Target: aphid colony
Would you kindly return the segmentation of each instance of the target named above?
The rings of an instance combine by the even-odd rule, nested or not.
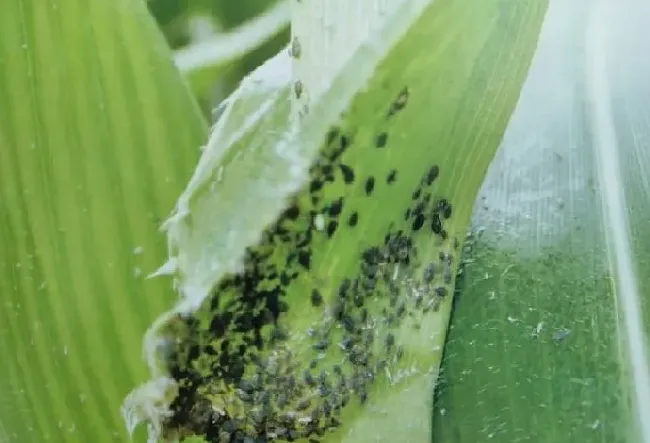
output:
[[[171,376],[179,383],[179,393],[171,405],[172,415],[164,424],[167,438],[199,434],[210,442],[227,443],[307,440],[315,443],[330,430],[340,427],[345,422],[345,408],[363,405],[371,396],[373,382],[399,366],[407,351],[395,332],[406,323],[418,328],[423,313],[436,310],[451,289],[457,240],[450,246],[448,223],[453,213],[451,202],[436,194],[435,184],[441,171],[437,165],[428,166],[415,189],[411,188],[403,201],[409,201],[407,210],[389,214],[391,221],[381,240],[362,249],[357,255],[357,265],[326,290],[311,274],[316,248],[329,247],[340,230],[360,230],[357,236],[363,238],[362,223],[372,221],[361,199],[371,200],[380,186],[394,186],[400,182],[398,169],[389,169],[384,177],[366,176],[361,182],[353,166],[344,162],[346,150],[353,146],[352,135],[333,128],[328,135],[323,151],[310,170],[311,179],[273,225],[266,230],[260,243],[246,251],[243,273],[224,277],[200,311],[183,319],[182,331],[172,348],[167,364]],[[407,105],[409,91],[405,87],[390,106],[386,118],[390,119]],[[374,137],[375,149],[390,150],[389,132],[382,131]],[[306,332],[291,329],[292,320],[300,316],[314,319]],[[436,251],[435,259],[423,262],[418,243]],[[308,300],[309,312],[291,310],[297,297]],[[333,198],[324,192],[330,185],[344,190]],[[355,199],[347,188],[358,185]],[[311,281],[309,290],[295,293]]]

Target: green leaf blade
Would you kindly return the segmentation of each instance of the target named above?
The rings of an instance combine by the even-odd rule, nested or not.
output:
[[[163,282],[143,282],[165,254],[165,245],[156,230],[190,172],[206,127],[173,66],[170,54],[141,2],[51,2],[41,5],[19,0],[7,2],[0,17],[0,200],[2,240],[0,259],[3,312],[0,348],[4,351],[0,373],[3,400],[0,404],[0,438],[9,441],[110,441],[126,438],[118,408],[127,388],[145,376],[140,357],[141,337],[147,325],[172,299]]]
[[[443,366],[443,383],[434,420],[435,443],[495,440],[506,442],[531,441],[647,442],[647,395],[643,394],[649,370],[647,359],[634,345],[647,348],[650,331],[647,298],[647,217],[649,196],[644,176],[649,166],[643,143],[648,134],[647,85],[638,79],[648,75],[650,66],[632,54],[650,13],[648,7],[615,4],[603,15],[602,4],[557,4],[552,5],[540,43],[540,50],[500,152],[487,178],[474,218],[474,227],[483,229],[468,257]],[[597,41],[589,31],[594,19],[602,20]],[[639,315],[641,324],[630,323],[629,307],[637,305],[632,315]],[[604,131],[612,122],[615,138],[611,140]],[[621,176],[620,181],[606,178],[612,172]],[[610,198],[620,192],[624,200]]]

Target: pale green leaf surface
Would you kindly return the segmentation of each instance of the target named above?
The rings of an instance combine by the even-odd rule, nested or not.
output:
[[[546,2],[496,1],[485,2],[440,0],[429,5],[427,1],[406,2],[351,58],[316,103],[312,103],[299,126],[291,117],[291,67],[285,51],[254,72],[226,104],[192,179],[177,204],[177,211],[166,225],[170,243],[170,259],[159,271],[175,275],[182,299],[175,309],[157,320],[149,332],[147,344],[154,377],[164,380],[167,362],[158,363],[156,350],[172,353],[186,345],[216,346],[223,337],[208,337],[207,345],[199,335],[212,325],[211,291],[223,275],[240,270],[244,248],[257,242],[263,229],[273,222],[293,191],[300,190],[300,204],[310,209],[309,193],[303,188],[309,167],[329,128],[337,123],[343,110],[342,131],[353,133],[351,148],[341,156],[361,177],[376,176],[379,182],[371,200],[361,185],[347,186],[339,178],[325,191],[327,199],[344,194],[347,207],[359,207],[363,220],[357,231],[340,226],[330,245],[320,236],[313,244],[312,267],[286,297],[290,309],[281,318],[290,331],[289,346],[304,366],[313,350],[305,332],[310,325],[320,326],[326,316],[311,307],[304,291],[315,281],[329,300],[343,276],[357,271],[358,259],[364,248],[384,241],[385,229],[405,223],[404,214],[432,164],[439,165],[443,175],[436,183],[434,198],[447,197],[455,207],[447,238],[440,240],[421,232],[413,237],[422,251],[422,263],[435,259],[467,228],[474,199],[515,104],[532,55],[546,7]],[[427,441],[430,431],[431,398],[451,304],[448,297],[437,312],[430,312],[417,330],[405,321],[394,332],[406,347],[404,362],[392,376],[379,375],[366,407],[355,403],[344,409],[342,426],[324,441],[394,441],[403,437],[410,441]],[[182,352],[174,357],[182,370],[193,371],[215,385],[200,385],[214,402],[206,411],[204,402],[196,405],[201,412],[176,429],[167,429],[170,437],[189,434],[228,409],[235,398],[226,398],[217,390],[229,381],[214,376],[211,357],[184,362]],[[124,405],[129,427],[142,420],[159,425],[162,411],[152,407],[148,391],[134,391]],[[198,327],[187,340],[159,340],[160,325],[182,328],[185,317],[174,315],[197,310]],[[411,91],[405,111],[388,122],[387,112],[406,85]],[[390,131],[390,148],[374,147],[378,131]],[[388,178],[391,168],[397,168],[399,177],[394,187]],[[237,332],[228,330],[226,341],[239,342]],[[218,297],[238,297],[226,287]],[[377,343],[384,339],[387,332],[378,327]],[[234,314],[244,316],[235,302]],[[273,252],[284,255],[282,244]],[[232,393],[237,386],[225,386]],[[187,400],[191,405],[196,391]]]
[[[3,0],[0,15],[0,276],[0,442],[92,442],[125,441],[126,434],[119,412],[120,403],[130,387],[147,376],[141,357],[141,338],[148,324],[174,299],[166,280],[145,281],[146,274],[154,270],[165,255],[164,239],[157,231],[189,176],[206,131],[204,122],[176,71],[167,48],[145,8],[144,2],[127,0],[55,1]]]
[[[462,277],[443,364],[442,383],[434,418],[435,443],[460,443],[484,441],[554,443],[576,442],[643,443],[650,441],[649,427],[648,361],[650,326],[650,223],[650,189],[647,176],[650,169],[650,62],[640,55],[650,19],[650,8],[636,0],[613,3],[552,1],[540,42],[540,47],[502,147],[490,171],[475,209],[473,224],[477,235]]]

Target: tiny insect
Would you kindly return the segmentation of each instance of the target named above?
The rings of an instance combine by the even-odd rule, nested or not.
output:
[[[291,56],[297,59],[299,59],[302,53],[302,47],[298,37],[294,37],[291,42],[290,53]]]
[[[565,328],[557,330],[553,333],[552,338],[555,342],[559,342],[564,340],[564,339],[568,337],[571,332],[571,330]]]
[[[309,399],[306,399],[299,402],[296,407],[296,410],[301,411],[303,411],[310,407],[310,403],[311,403]]]
[[[297,99],[300,99],[302,95],[303,91],[303,84],[300,80],[296,80],[294,84],[294,92]]]
[[[389,108],[388,117],[392,116],[401,110],[405,107],[408,101],[409,95],[409,91],[408,87],[404,87],[400,92]]]

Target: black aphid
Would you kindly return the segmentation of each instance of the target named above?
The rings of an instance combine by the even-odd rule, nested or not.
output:
[[[300,210],[298,206],[296,205],[292,205],[287,209],[286,209],[283,215],[285,217],[292,220],[296,220],[298,218],[300,214]]]
[[[375,146],[378,148],[382,148],[386,146],[388,138],[388,134],[386,132],[382,132],[376,136],[375,142]]]
[[[363,279],[362,288],[368,292],[372,292],[376,287],[376,280],[373,278],[369,278],[364,280]]]
[[[252,380],[251,381],[254,386],[255,390],[259,390],[262,389],[263,385],[263,379],[261,374],[255,374],[252,378]]]
[[[409,95],[409,89],[405,86],[400,92],[396,99],[392,103],[390,106],[387,117],[390,117],[394,115],[405,107],[408,101]]]
[[[345,150],[350,145],[351,141],[349,136],[345,135],[341,135],[340,140],[340,145],[341,149]]]
[[[338,137],[340,132],[338,128],[334,127],[328,131],[326,138],[326,143],[328,146],[332,144]]]
[[[329,417],[331,415],[332,409],[332,405],[328,402],[330,401],[325,400],[322,405],[323,409],[323,414],[327,417]]]
[[[312,292],[311,297],[311,301],[312,305],[317,307],[321,306],[323,302],[323,298],[321,294],[318,289],[313,289]]]
[[[278,326],[274,328],[271,334],[271,340],[274,341],[282,341],[288,339],[288,333],[282,328]]]
[[[310,372],[306,370],[303,373],[303,380],[306,385],[310,387],[315,386],[316,383],[314,378]]]
[[[359,398],[360,402],[362,405],[366,403],[368,395],[367,397],[367,391],[361,391],[359,394]]]
[[[356,212],[354,212],[349,216],[348,221],[348,225],[351,227],[353,227],[357,225],[358,221],[358,213]]]
[[[398,170],[392,169],[387,176],[386,180],[387,184],[391,184],[396,181],[397,177],[397,171]]]
[[[321,385],[320,387],[319,385],[319,394],[321,397],[325,397],[331,393],[331,391],[329,387],[325,385]]]
[[[345,350],[349,350],[353,346],[353,342],[351,338],[352,337],[347,336],[343,338],[340,344],[341,347]]]
[[[296,410],[301,411],[308,409],[311,403],[312,402],[308,399],[307,399],[300,401],[296,406]]]
[[[388,350],[390,350],[395,343],[395,337],[392,333],[388,333],[385,340],[385,345]]]
[[[319,374],[319,383],[325,385],[323,384],[327,384],[327,372],[326,374],[325,370],[321,370],[321,371]]]
[[[342,282],[339,288],[339,289],[338,293],[341,298],[345,298],[351,286],[351,280],[347,278],[342,281]]]
[[[280,276],[280,282],[282,286],[288,286],[291,282],[291,278],[286,272],[282,272],[282,273]]]
[[[422,228],[423,224],[424,226],[425,219],[424,215],[422,213],[418,213],[412,223],[412,230],[417,231]]]
[[[378,265],[382,259],[382,255],[381,250],[377,247],[372,247],[367,249],[363,252],[362,257],[363,261],[368,265]]]
[[[298,263],[307,270],[311,269],[310,268],[311,262],[311,252],[308,250],[301,250],[299,251],[298,252]]]
[[[425,208],[426,208],[426,203],[423,201],[419,201],[413,209],[412,212],[415,215],[423,213]]]
[[[302,53],[302,47],[298,37],[293,37],[290,48],[290,55],[295,58],[299,59]]]
[[[343,316],[342,323],[344,327],[344,328],[348,333],[352,333],[356,331],[355,323],[354,319],[349,315],[348,316],[347,314]]]
[[[343,199],[342,197],[332,202],[329,208],[329,215],[334,217],[339,215],[341,213],[343,205]]]
[[[281,392],[282,393],[279,393],[276,401],[278,408],[282,409],[287,406],[288,402],[288,398],[286,394]]]
[[[237,391],[237,395],[239,398],[241,400],[246,403],[252,403],[253,401],[253,395],[250,393],[248,393],[240,389],[240,390]]]
[[[239,387],[242,391],[246,393],[251,394],[256,390],[253,382],[249,380],[243,379],[240,383]]]
[[[436,164],[429,169],[429,170],[426,177],[426,183],[427,185],[431,185],[435,181],[439,174],[439,168]]]
[[[432,232],[436,234],[440,234],[442,231],[442,223],[438,214],[433,214],[433,217],[431,225]]]
[[[326,340],[320,340],[312,346],[313,349],[317,351],[325,351],[329,345],[329,342]]]
[[[358,345],[355,345],[350,352],[348,356],[349,359],[352,364],[364,366],[367,365],[368,359],[368,355],[365,349]]]
[[[376,277],[379,269],[378,265],[374,264],[369,264],[363,263],[362,266],[362,271],[365,277],[371,279]]]
[[[372,330],[366,330],[364,336],[364,342],[366,346],[369,346],[373,344],[374,342],[374,334]]]
[[[265,405],[270,403],[270,399],[271,395],[270,392],[266,391],[261,391],[255,394],[255,402],[262,405]]]
[[[341,320],[345,312],[345,306],[342,300],[338,299],[334,301],[334,302],[331,309],[332,315],[336,320]]]
[[[355,176],[354,172],[352,168],[346,165],[342,164],[339,165],[343,175],[344,181],[347,185],[353,182],[355,178]]]
[[[440,297],[444,297],[446,296],[448,292],[446,287],[442,286],[439,286],[434,289],[435,294]]]
[[[453,276],[450,268],[448,267],[446,268],[445,269],[443,275],[443,282],[446,284],[451,284],[453,279]]]
[[[309,189],[310,193],[313,193],[319,191],[323,186],[323,182],[317,179],[310,181],[310,185]]]
[[[448,200],[444,199],[440,199],[437,203],[437,208],[441,213],[443,217],[443,218],[448,219],[451,217],[452,213],[452,207]]]
[[[374,188],[375,180],[372,176],[368,178],[365,183],[365,192],[367,196],[371,195]]]
[[[425,283],[430,283],[435,277],[435,266],[432,262],[425,267],[425,268],[423,272],[423,279]]]
[[[362,323],[366,323],[368,319],[368,309],[366,308],[364,308],[361,310],[360,319]]]
[[[296,80],[298,81],[294,82],[294,92],[297,99],[300,99],[301,96],[303,91],[303,85],[301,81],[300,80]]]
[[[331,238],[335,232],[338,226],[338,222],[335,220],[331,220],[328,224],[326,230],[328,238]]]

